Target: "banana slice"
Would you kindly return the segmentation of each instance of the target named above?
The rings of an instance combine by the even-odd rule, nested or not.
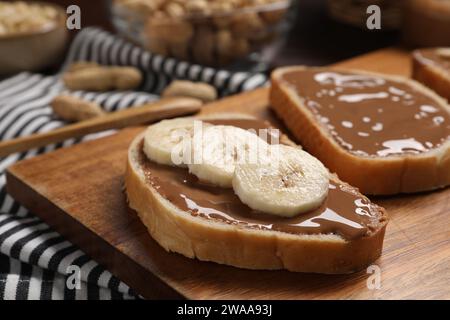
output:
[[[231,188],[233,176],[236,164],[246,162],[255,163],[261,159],[261,155],[267,150],[269,145],[255,133],[234,126],[216,125],[205,129],[201,135],[193,137],[192,149],[192,163],[188,164],[189,172],[195,175],[201,180],[218,186]]]
[[[190,147],[190,142],[195,130],[200,130],[200,126],[211,126],[193,118],[175,118],[177,119],[164,120],[148,127],[144,139],[143,151],[149,159],[160,164],[180,166],[181,167],[186,167],[187,160],[184,157],[184,152],[188,144]]]
[[[296,215],[319,207],[327,196],[329,187],[329,172],[319,160],[298,148],[282,145],[277,145],[269,147],[279,149],[269,153],[270,161],[262,163],[245,163],[237,164],[232,182],[234,191],[241,201],[253,209],[270,214],[287,217],[291,217]]]

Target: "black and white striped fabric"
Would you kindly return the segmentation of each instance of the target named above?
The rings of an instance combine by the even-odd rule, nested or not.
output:
[[[133,299],[140,298],[130,288],[60,235],[9,196],[5,188],[5,169],[10,165],[20,160],[112,133],[109,131],[87,136],[80,139],[70,139],[63,142],[16,154],[0,159],[0,299]],[[153,54],[97,28],[86,28],[76,36],[71,46],[64,67],[74,61],[87,60],[109,65],[132,65],[140,68],[144,76],[144,80],[138,91],[128,92],[109,92],[99,93],[78,91],[71,94],[99,103],[105,110],[114,111],[158,99],[158,95],[167,84],[174,79],[184,79],[207,82],[215,86],[222,97],[231,94],[265,85],[268,79],[264,74],[236,73],[199,66]],[[57,75],[46,76],[24,72],[0,82],[0,139],[5,140],[51,130],[64,125],[64,122],[54,117],[48,104],[54,96],[66,91]],[[65,284],[68,279],[67,268],[74,265],[81,269],[81,288],[72,290]]]

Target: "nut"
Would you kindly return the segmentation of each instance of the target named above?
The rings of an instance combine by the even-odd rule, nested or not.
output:
[[[160,0],[156,1],[150,0],[114,0],[125,6],[130,3],[138,10],[137,2],[149,3],[158,2],[152,5],[152,11],[146,16],[145,35],[149,50],[158,54],[169,55],[184,60],[190,60],[201,64],[217,66],[227,64],[238,58],[245,56],[254,48],[258,48],[274,40],[279,35],[273,25],[277,23],[284,17],[286,9],[267,8],[251,10],[245,10],[253,7],[266,5],[280,0]]]
[[[104,91],[113,89],[122,90],[127,90],[136,88],[142,82],[142,76],[140,72],[137,68],[131,67],[107,66],[102,66],[92,62],[78,62],[70,66],[63,76],[63,81],[66,87],[71,90],[81,90]]]
[[[188,42],[193,35],[193,28],[191,24],[181,19],[172,20],[163,18],[158,19],[150,19],[146,28],[149,41],[152,41],[152,39],[163,39],[169,43],[175,43]]]
[[[203,63],[209,65],[214,64],[214,56],[215,36],[214,32],[208,26],[202,26],[196,29],[195,36],[193,41],[192,52],[194,60],[199,63]]]
[[[187,12],[191,14],[205,14],[209,13],[210,9],[207,1],[203,0],[190,0],[185,3],[185,7]]]
[[[175,43],[170,45],[170,49],[169,50],[171,55],[181,60],[188,60],[189,58],[189,44],[187,43]]]
[[[165,7],[165,12],[166,12],[168,16],[175,18],[179,18],[183,16],[185,14],[185,10],[183,6],[181,4],[174,2],[170,3]]]
[[[258,34],[265,29],[265,25],[263,21],[258,14],[253,12],[248,12],[250,13],[245,13],[234,16],[231,25],[231,29],[234,34],[238,36],[242,36],[251,38],[256,34]]]
[[[439,48],[438,50],[437,48],[437,53],[441,58],[446,59],[450,59],[450,48]]]
[[[110,75],[113,80],[112,88],[119,90],[129,90],[138,87],[142,80],[142,76],[140,72],[137,68],[131,67],[109,67]]]
[[[235,56],[238,57],[243,57],[250,53],[250,45],[247,39],[242,37],[240,38],[236,38],[233,43],[233,51]]]
[[[148,39],[148,43],[147,45],[150,51],[156,53],[156,54],[167,55],[169,52],[167,44],[163,39],[159,38]]]
[[[68,121],[80,121],[85,120],[104,115],[105,113],[98,104],[81,99],[73,96],[65,95],[59,95],[54,98],[50,104],[54,113],[61,118]]]
[[[54,24],[58,16],[58,12],[54,7],[43,4],[27,3],[22,1],[12,2],[2,2],[0,4],[0,35],[6,35],[41,30]]]
[[[170,97],[174,96],[185,97],[190,97],[199,99],[205,102],[209,102],[213,101],[217,99],[217,93],[216,88],[206,83],[186,81],[184,80],[174,80],[165,89],[162,93],[162,97]]]
[[[233,40],[231,32],[225,29],[221,30],[219,30],[216,34],[216,45],[219,62],[221,64],[227,64],[232,58],[234,54],[233,51]]]
[[[233,8],[233,4],[232,3],[223,1],[224,2],[215,2],[211,4],[211,10],[214,15],[213,20],[214,25],[219,28],[224,28],[228,27],[231,21],[230,16],[232,12]]]
[[[285,14],[286,14],[286,9],[278,9],[280,10],[266,11],[262,11],[260,14],[261,18],[268,24],[274,24],[278,23],[283,19]]]

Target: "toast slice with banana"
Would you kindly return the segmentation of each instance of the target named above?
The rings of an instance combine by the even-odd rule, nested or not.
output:
[[[348,273],[362,269],[378,258],[381,254],[387,219],[386,210],[374,204],[357,190],[328,172],[321,162],[307,153],[266,122],[246,116],[229,114],[206,118],[181,118],[162,121],[149,127],[134,139],[129,148],[125,181],[127,198],[131,208],[135,210],[153,238],[166,250],[204,261],[210,261],[242,268],[271,270],[286,269],[291,271],[335,274]]]
[[[272,85],[270,93],[270,105],[306,150],[323,162],[328,169],[338,174],[341,179],[357,187],[363,194],[384,195],[432,190],[450,185],[450,108],[446,101],[434,92],[415,81],[401,77],[337,68],[320,68],[296,66],[277,69],[272,74]]]

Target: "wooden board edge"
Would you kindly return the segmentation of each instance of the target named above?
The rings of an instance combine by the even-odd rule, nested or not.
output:
[[[6,171],[6,190],[14,199],[23,204],[28,204],[27,209],[40,218],[60,234],[83,250],[88,256],[95,256],[98,263],[103,266],[115,276],[126,284],[140,295],[147,299],[186,299],[186,297],[124,254],[115,249],[112,245],[86,227],[40,194],[30,186],[19,179],[9,167]],[[121,266],[119,269],[113,261],[121,261]],[[70,224],[71,228],[67,228]]]

